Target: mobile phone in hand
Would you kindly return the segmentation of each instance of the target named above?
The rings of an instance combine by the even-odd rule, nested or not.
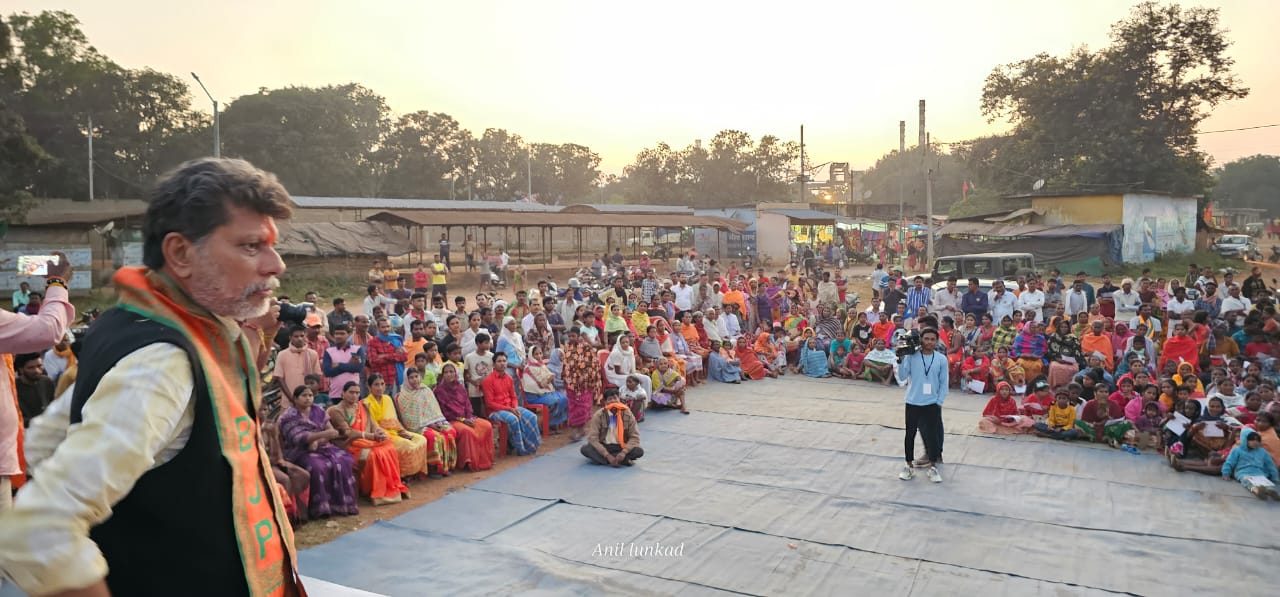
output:
[[[53,255],[24,255],[18,257],[18,275],[23,276],[44,276],[48,275],[48,262],[57,260],[57,257]]]

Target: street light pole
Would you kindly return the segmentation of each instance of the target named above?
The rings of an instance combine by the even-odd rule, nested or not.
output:
[[[200,86],[212,103],[213,111],[214,154],[215,158],[220,157],[220,123],[218,103],[212,96],[196,73],[192,72],[190,73]]]

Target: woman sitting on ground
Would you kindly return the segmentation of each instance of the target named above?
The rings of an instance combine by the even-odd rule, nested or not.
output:
[[[1096,391],[1093,398],[1087,402],[1076,425],[1083,435],[1092,441],[1100,443],[1104,441],[1114,448],[1118,448],[1125,440],[1127,435],[1133,428],[1132,423],[1124,419],[1123,406],[1110,400],[1107,394],[1103,391]]]
[[[376,506],[398,503],[401,499],[409,497],[409,491],[402,481],[398,455],[394,444],[386,432],[374,422],[360,398],[360,385],[356,382],[349,382],[344,385],[340,401],[328,409],[327,413],[331,423],[338,430],[347,450],[355,457],[359,474],[359,485],[361,493],[370,497]]]
[[[355,473],[355,460],[352,454],[335,444],[342,436],[329,419],[323,408],[314,403],[314,392],[305,385],[295,389],[291,397],[292,406],[282,413],[278,422],[282,437],[285,459],[310,471],[310,484],[308,512],[311,520],[339,515],[358,515]]]
[[[394,404],[390,396],[385,394],[387,384],[379,373],[368,376],[369,395],[363,401],[373,421],[387,433],[394,445],[398,455],[401,474],[406,477],[427,473],[427,440],[423,435],[407,430],[398,418]]]
[[[520,380],[526,403],[543,405],[548,409],[549,426],[554,428],[568,423],[568,400],[566,394],[555,389],[554,384],[554,376],[544,358],[544,351],[541,345],[531,345],[528,349],[528,355],[525,361],[523,373]]]
[[[494,455],[494,441],[492,424],[487,420],[475,416],[467,391],[461,380],[458,367],[451,363],[445,363],[441,369],[440,375],[434,394],[439,404],[442,414],[449,422],[455,433],[458,456],[457,457],[456,468],[467,468],[473,471],[487,470],[493,467]]]
[[[746,336],[739,336],[736,342],[734,353],[746,378],[753,380],[761,380],[766,376],[774,378],[779,377],[776,372],[765,367],[749,342]]]
[[[433,390],[422,383],[421,373],[415,368],[411,368],[406,371],[406,382],[395,399],[396,408],[405,427],[411,432],[422,435],[427,441],[426,453],[428,470],[434,466],[436,470],[431,473],[446,476],[457,466],[457,440],[456,433],[443,414]]]
[[[1186,429],[1181,441],[1168,451],[1171,467],[1180,472],[1188,471],[1217,476],[1225,459],[1224,453],[1228,452],[1235,442],[1235,432],[1222,418],[1225,413],[1225,405],[1219,397],[1208,398],[1207,409]]]
[[[489,412],[489,420],[496,425],[503,424],[507,426],[509,444],[518,456],[525,456],[535,453],[540,446],[541,438],[536,415],[527,409],[520,407],[511,378],[505,372],[507,361],[505,353],[496,353],[494,357],[494,369],[481,383],[485,406]]]
[[[1020,415],[1017,400],[1013,397],[1012,386],[1006,382],[997,383],[995,395],[988,402],[984,409],[978,425],[980,432],[998,434],[1026,433],[1035,422],[1029,417]]]
[[[862,371],[867,381],[879,382],[888,387],[893,381],[894,371],[897,361],[896,353],[886,348],[885,340],[876,337],[872,342],[872,350],[866,354],[862,362]]]
[[[828,363],[828,356],[818,346],[818,340],[814,337],[809,337],[801,346],[799,370],[807,376],[815,378],[831,377],[831,372]]]
[[[637,373],[641,373],[645,379],[641,382],[647,393],[651,392],[652,386],[646,371],[641,371],[637,366],[637,355],[635,350],[632,346],[632,337],[627,333],[622,333],[618,337],[612,350],[606,360],[604,368],[608,384],[618,387],[625,385],[627,376]]]
[[[743,372],[741,368],[739,359],[731,353],[718,341],[711,341],[711,348],[708,359],[708,378],[723,383],[739,383],[743,377]]]
[[[664,357],[657,361],[657,367],[651,376],[653,392],[650,399],[655,403],[670,408],[679,409],[682,414],[689,414],[685,401],[685,380],[673,367],[670,360]]]

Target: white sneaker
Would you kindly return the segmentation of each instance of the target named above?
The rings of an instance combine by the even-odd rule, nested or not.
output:
[[[931,466],[927,471],[927,475],[930,481],[934,483],[942,483],[942,478],[939,472],[935,466]]]
[[[907,481],[912,479],[914,475],[914,471],[912,466],[908,465],[903,467],[902,472],[898,475],[901,480]]]

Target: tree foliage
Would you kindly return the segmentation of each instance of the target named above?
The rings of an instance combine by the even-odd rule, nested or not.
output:
[[[725,129],[712,138],[708,148],[695,143],[678,152],[664,142],[640,151],[631,165],[625,169],[625,176],[612,185],[612,192],[621,194],[636,202],[704,207],[714,207],[787,200],[789,179],[795,172],[791,167],[799,158],[799,145],[768,134],[755,141],[745,132]]]
[[[932,172],[934,214],[946,214],[953,204],[959,203],[964,195],[962,185],[971,177],[963,160],[955,154],[942,152],[938,146],[931,146],[927,157],[922,157],[918,147],[909,148],[905,154],[894,150],[878,159],[874,166],[865,172],[862,181],[865,191],[871,193],[864,201],[873,204],[896,204],[900,200],[907,206],[904,210],[907,216],[923,213],[926,202],[926,184],[925,173],[926,165]]]
[[[1199,147],[1194,133],[1214,105],[1248,95],[1231,69],[1234,62],[1226,53],[1230,45],[1216,9],[1190,8],[1146,2],[1134,7],[1129,17],[1112,26],[1110,45],[1096,52],[1081,47],[1063,58],[1044,54],[994,69],[985,82],[981,110],[991,120],[1006,118],[1015,128],[1007,135],[974,140],[964,152],[981,181],[1008,192],[1024,192],[1034,180],[1044,178],[1051,189],[1153,189],[1185,194],[1202,193],[1210,183],[1208,158]]]
[[[31,196],[30,181],[34,179],[35,175],[49,160],[48,156],[31,135],[27,133],[25,121],[10,105],[13,100],[12,91],[19,88],[20,79],[9,27],[0,17],[0,217],[20,215],[29,204]]]
[[[528,144],[517,134],[490,128],[478,139],[447,114],[423,110],[396,117],[379,94],[356,84],[264,89],[225,104],[220,123],[223,155],[243,157],[277,174],[293,194],[331,196],[446,197],[511,200],[526,193],[529,165],[534,168],[533,193],[542,199],[569,201],[593,196],[599,177],[599,156],[580,144]],[[48,11],[37,14],[16,13],[0,24],[0,201],[23,194],[88,199],[88,134],[94,135],[95,197],[141,197],[157,175],[183,161],[212,153],[212,117],[193,108],[191,91],[186,79],[148,69],[127,69],[115,63],[92,46],[72,13]]]
[[[1255,155],[1227,163],[1215,171],[1215,184],[1212,197],[1227,207],[1265,209],[1272,218],[1280,215],[1280,156],[1268,155]]]

